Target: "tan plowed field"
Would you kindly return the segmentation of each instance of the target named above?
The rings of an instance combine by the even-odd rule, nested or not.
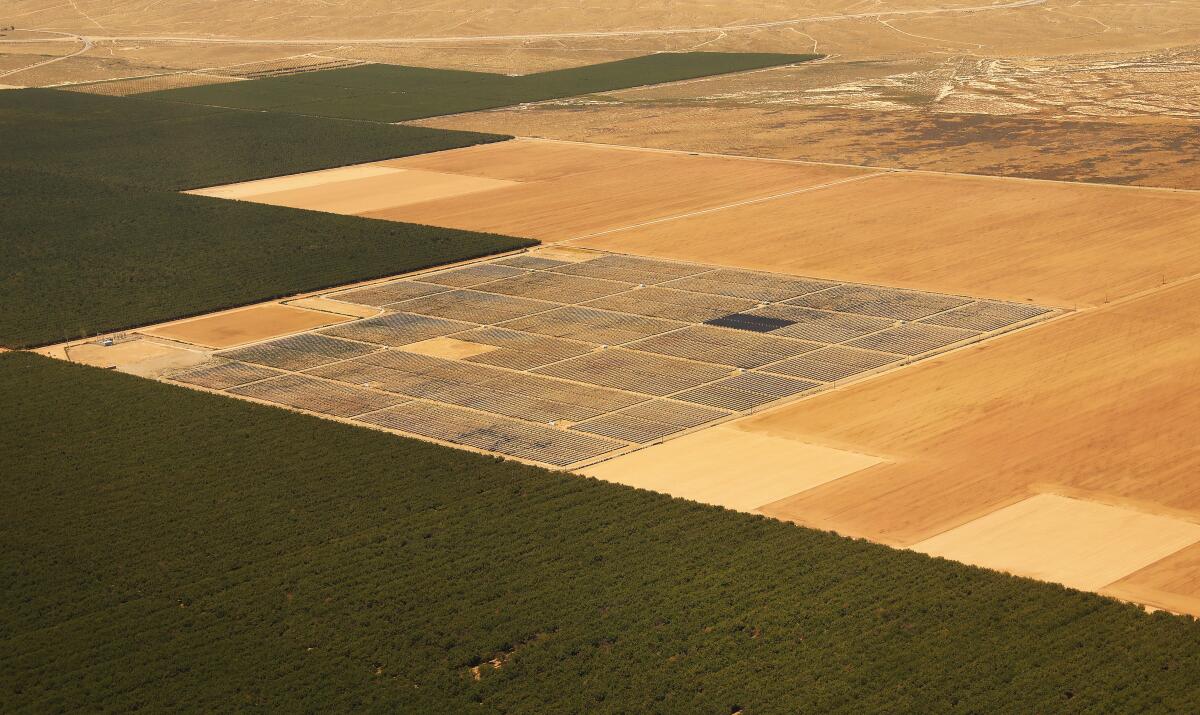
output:
[[[251,201],[260,203],[351,215],[366,215],[373,211],[392,208],[403,202],[417,203],[451,197],[458,197],[516,185],[509,181],[417,170],[392,169],[380,166],[365,165],[332,171],[251,182],[251,186],[236,185],[212,190],[198,190],[190,193]]]
[[[1016,300],[1028,300],[1068,307],[1098,304],[1200,271],[1200,246],[1192,238],[1200,229],[1200,193],[1161,191],[925,173],[892,173],[689,218],[614,232],[578,241],[577,245],[617,252],[679,259]]]
[[[530,237],[546,241],[556,241],[798,191],[871,174],[873,170],[832,165],[774,162],[578,144],[517,140],[382,162],[202,189],[192,193],[368,217]]]
[[[1200,272],[1200,245],[1192,238],[1200,229],[1200,193],[920,172],[889,172],[836,165],[763,160],[533,140],[518,140],[334,170],[205,189],[202,194],[379,218],[525,236],[606,251],[1076,308],[1101,304]]]
[[[426,201],[360,214],[368,217],[502,233],[554,241],[739,202],[794,191],[869,173],[858,168],[761,162],[681,154],[643,152],[637,157],[613,156],[607,160],[619,163],[616,167],[590,169],[595,148],[571,149],[564,152],[582,157],[581,171],[563,174],[559,158],[551,158],[547,170],[554,178],[532,181],[477,196]],[[493,171],[507,173],[508,148],[493,159],[482,147],[477,149],[478,173],[486,173],[495,161],[498,165]],[[421,168],[436,169],[437,163],[432,156],[421,159]],[[390,162],[391,166],[404,166],[407,159]],[[611,149],[619,155],[631,150]]]
[[[1123,599],[1132,600],[1176,612],[1200,614],[1200,544],[1193,544],[1104,588],[1103,592]]]
[[[141,330],[145,334],[209,348],[223,348],[342,322],[349,320],[347,316],[271,303],[170,323]]]
[[[1200,524],[1111,505],[1050,494],[1038,494],[913,545],[913,550],[1026,576],[1060,582],[1077,589],[1097,591],[1129,574],[1200,542]]]
[[[1195,361],[1196,332],[1200,327],[1200,282],[1193,281],[1110,307],[1074,314],[983,346],[967,349],[738,422],[743,429],[892,457],[895,462],[834,481],[762,508],[764,514],[902,546],[911,545],[1036,493],[1072,488],[1137,504],[1141,510],[1200,517],[1200,486],[1195,479],[1200,459],[1193,432],[1200,419],[1200,369]],[[1124,597],[1135,598],[1140,584],[1184,598],[1200,597],[1194,559],[1176,558],[1133,575],[1119,584]]]

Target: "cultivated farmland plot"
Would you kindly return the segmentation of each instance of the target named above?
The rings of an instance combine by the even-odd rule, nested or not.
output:
[[[1051,308],[594,252],[580,252],[567,261],[547,250],[323,294],[324,301],[376,308],[380,314],[212,354],[212,363],[170,375],[175,381],[552,466],[575,468],[884,369],[896,367],[1054,315]],[[153,330],[157,336],[185,341],[190,334],[186,323]]]
[[[393,122],[488,109],[524,103],[809,61],[820,55],[811,54],[682,52],[657,54],[593,65],[518,76],[376,64],[236,82],[179,88],[145,93],[148,98],[177,102],[319,116]]]

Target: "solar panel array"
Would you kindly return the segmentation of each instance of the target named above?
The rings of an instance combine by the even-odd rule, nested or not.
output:
[[[1037,306],[601,253],[566,260],[535,252],[332,292],[326,298],[381,309],[381,315],[217,353],[212,362],[172,376],[178,382],[558,467],[581,465],[873,372],[908,363],[1051,314]],[[414,344],[445,337],[480,348],[442,357]]]

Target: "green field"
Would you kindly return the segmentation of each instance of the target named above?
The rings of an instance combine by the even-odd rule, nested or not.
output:
[[[133,97],[113,97],[39,89],[0,92],[0,167],[8,179],[0,187],[0,263],[7,269],[0,276],[0,346],[25,347],[92,335],[518,248],[530,241],[179,195],[177,191],[505,140],[504,136],[344,120],[337,117],[396,120],[802,61],[807,55],[689,53],[658,55],[521,77],[378,65],[234,83]]]
[[[821,55],[803,54],[691,52],[687,53],[663,53],[606,63],[519,76],[389,65],[369,65],[253,80],[158,91],[139,95],[146,98],[206,105],[387,122],[395,122],[580,95],[815,60]]]
[[[22,354],[0,355],[0,454],[4,455],[0,495],[0,706],[4,711],[163,710],[217,711],[564,712],[1192,712],[1200,694],[1200,624],[1094,596],[776,522],[113,373]]]
[[[0,346],[19,347],[44,344],[201,313],[329,286],[408,271],[530,245],[527,240],[178,194],[179,190],[504,140],[503,136],[240,111],[45,90],[0,91],[0,213],[0,306]]]
[[[15,347],[52,343],[376,277],[402,273],[535,243],[503,236],[313,212],[168,192],[157,192],[87,179],[17,169],[6,172],[9,180],[0,186],[0,216],[4,216],[5,234],[0,240],[0,303],[0,345]]]
[[[165,191],[197,188],[449,149],[508,139],[501,135],[336,120],[158,102],[131,97],[112,97],[50,90],[30,89],[0,92],[0,166],[22,167]]]

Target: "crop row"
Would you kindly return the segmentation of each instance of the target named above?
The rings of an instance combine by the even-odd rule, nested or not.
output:
[[[433,266],[530,244],[520,239],[183,195],[178,190],[503,140],[502,136],[230,110],[47,90],[20,90],[0,93],[0,203],[4,229],[0,234],[0,346],[17,347],[47,343],[225,308],[298,292]]]
[[[0,701],[15,709],[229,709],[250,704],[277,710],[403,709],[508,711],[843,712],[981,712],[1188,711],[1200,692],[1200,628],[1190,619],[1155,614],[1095,596],[693,503],[26,354],[0,355],[0,452],[7,457],[0,487]]]

